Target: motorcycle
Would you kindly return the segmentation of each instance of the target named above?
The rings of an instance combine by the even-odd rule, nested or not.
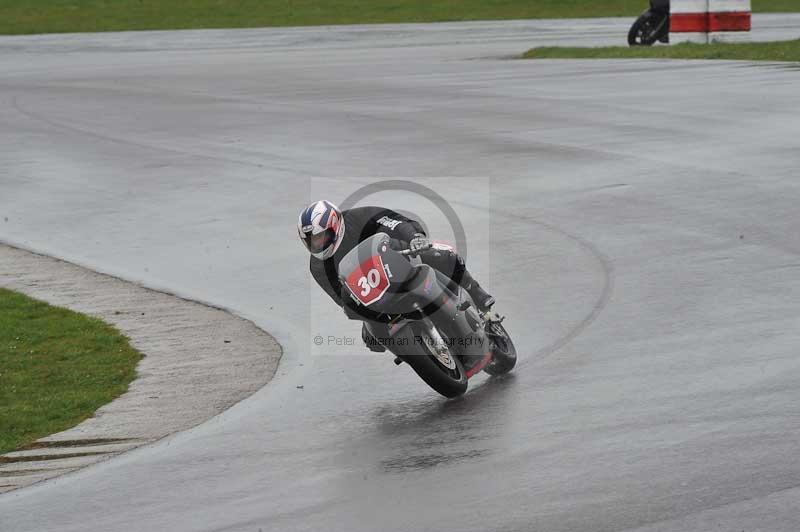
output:
[[[376,341],[395,355],[395,364],[406,363],[434,390],[449,399],[466,393],[469,379],[482,370],[491,375],[500,375],[511,371],[516,363],[516,349],[502,322],[503,318],[492,312],[480,313],[468,293],[447,276],[425,264],[410,249],[393,250],[391,237],[384,233],[379,233],[366,239],[341,259],[337,272],[342,285],[342,297],[352,298],[354,304],[344,306],[348,318],[362,321]]]
[[[650,46],[659,41],[665,43],[669,43],[670,13],[670,0],[650,0],[650,8],[641,14],[633,24],[628,35],[628,44],[631,46]]]

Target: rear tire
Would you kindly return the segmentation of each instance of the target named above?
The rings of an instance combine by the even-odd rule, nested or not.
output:
[[[492,343],[493,361],[483,370],[487,373],[494,376],[504,374],[510,372],[515,366],[517,359],[516,349],[510,337],[505,329],[500,322],[489,322],[486,326],[486,334],[488,338]]]
[[[446,397],[451,398],[462,395],[467,391],[468,381],[463,365],[457,356],[449,354],[455,367],[451,369],[440,362],[433,353],[433,348],[427,331],[416,329],[415,334],[423,340],[418,353],[407,355],[401,357],[419,376],[426,383],[437,392]]]

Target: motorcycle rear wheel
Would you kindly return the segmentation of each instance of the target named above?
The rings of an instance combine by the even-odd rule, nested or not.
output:
[[[486,334],[492,344],[493,361],[483,369],[487,373],[494,376],[507,373],[515,367],[517,359],[517,354],[516,349],[508,333],[499,321],[487,323],[486,328]]]

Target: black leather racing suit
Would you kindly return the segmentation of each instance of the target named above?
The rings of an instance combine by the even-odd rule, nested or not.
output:
[[[365,206],[342,211],[345,229],[342,240],[334,256],[326,260],[321,260],[312,256],[310,260],[310,270],[313,277],[323,290],[340,306],[354,304],[350,298],[343,301],[341,284],[336,273],[339,263],[344,256],[364,240],[378,233],[385,233],[394,240],[393,247],[406,248],[416,233],[425,234],[423,227],[416,221],[408,218],[390,209],[372,206]],[[494,301],[472,278],[465,266],[463,258],[454,251],[433,248],[419,253],[421,261],[438,270],[465,288],[480,307],[488,308]],[[491,300],[488,304],[480,305]]]
[[[342,258],[364,240],[378,233],[384,232],[395,241],[398,249],[407,247],[415,234],[426,234],[420,223],[410,219],[390,209],[367,206],[342,211],[345,229],[342,241],[333,257],[324,261],[314,257],[310,258],[310,270],[313,277],[320,286],[338,305],[343,306],[342,287],[335,273]],[[455,252],[432,249],[420,253],[421,260],[455,280],[463,279],[465,270],[464,261]]]

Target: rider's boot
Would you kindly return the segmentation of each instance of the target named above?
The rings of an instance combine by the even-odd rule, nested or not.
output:
[[[474,278],[465,270],[461,279],[461,285],[470,295],[478,309],[482,314],[488,312],[495,302],[495,298],[486,292]]]

